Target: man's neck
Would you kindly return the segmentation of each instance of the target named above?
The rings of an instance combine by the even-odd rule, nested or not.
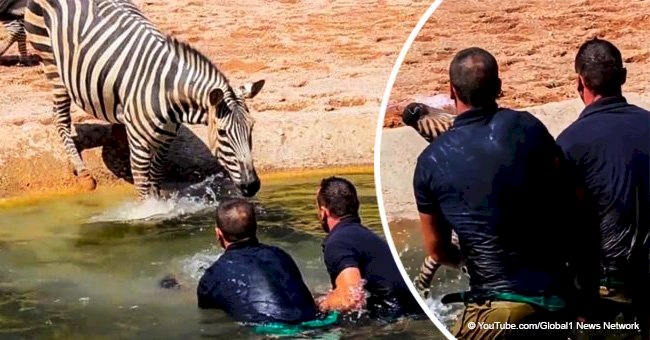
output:
[[[458,115],[460,115],[468,111],[478,108],[486,108],[495,107],[495,108],[499,105],[495,102],[491,104],[485,105],[478,107],[476,107],[457,101],[456,107],[456,111]]]
[[[329,217],[328,219],[328,223],[330,230],[330,232],[334,230],[336,227],[340,225],[341,221],[348,218],[358,216],[356,215],[345,215],[347,216],[337,217]]]
[[[604,96],[599,94],[594,94],[593,92],[586,90],[588,91],[584,91],[582,100],[586,107],[601,99],[608,97],[618,97],[622,96],[622,91],[619,92],[611,95]]]
[[[458,115],[465,113],[465,112],[470,110],[474,108],[473,107],[465,104],[460,101],[457,101],[456,104],[456,111]]]
[[[252,237],[248,237],[237,241],[231,242],[228,241],[224,239],[224,247],[227,251],[231,246],[243,243],[249,242],[254,239]]]

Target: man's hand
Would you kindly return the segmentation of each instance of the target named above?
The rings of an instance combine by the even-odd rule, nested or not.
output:
[[[364,308],[366,300],[365,293],[363,289],[363,284],[359,268],[351,267],[343,270],[336,278],[336,288],[318,301],[317,302],[319,309],[323,312],[333,311],[334,310],[342,312],[358,311]]]

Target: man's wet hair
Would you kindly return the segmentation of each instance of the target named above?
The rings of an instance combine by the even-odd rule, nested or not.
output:
[[[335,217],[354,216],[358,215],[360,205],[355,186],[351,182],[346,179],[334,176],[322,180],[320,184],[320,189],[317,196],[318,205],[329,210],[331,214]]]
[[[471,47],[460,51],[456,54],[451,63],[449,70],[450,81],[455,91],[458,100],[473,107],[482,107],[494,105],[501,92],[501,81],[499,78],[498,64],[494,56],[485,50],[477,47]]]
[[[217,208],[217,212],[216,216],[217,228],[219,228],[223,234],[224,238],[229,242],[236,242],[248,238],[253,238],[256,234],[257,222],[254,207],[250,202],[242,199],[233,199],[222,203]]]
[[[623,65],[622,55],[618,48],[608,41],[596,38],[584,42],[579,49],[575,59],[575,70],[584,80],[584,85],[596,95],[607,96],[611,96],[620,95],[622,86],[625,82],[626,72]]]

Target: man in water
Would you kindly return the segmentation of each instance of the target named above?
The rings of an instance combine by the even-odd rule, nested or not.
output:
[[[612,320],[620,311],[622,305],[631,305],[632,316],[638,318],[647,339],[650,319],[650,274],[649,270],[650,224],[650,112],[628,103],[622,92],[622,86],[626,81],[626,70],[623,65],[621,52],[611,43],[605,40],[595,39],[586,42],[580,47],[575,59],[578,93],[586,106],[576,121],[560,134],[558,142],[573,167],[581,196],[593,229],[598,230],[601,238],[600,245],[601,311],[610,315],[602,317]]]
[[[286,252],[279,248],[262,244],[256,238],[257,223],[253,205],[245,200],[231,200],[218,205],[216,220],[216,233],[219,243],[225,250],[223,254],[204,274],[199,283],[197,290],[199,308],[221,309],[237,321],[264,324],[268,323],[297,324],[316,319],[319,312],[312,296],[295,262]]]
[[[361,224],[359,213],[360,205],[355,186],[349,181],[343,178],[331,177],[322,180],[317,195],[317,209],[323,230],[328,234],[323,243],[324,261],[330,276],[333,290],[319,301],[320,311],[332,311],[349,312],[367,310],[371,318],[395,318],[407,315],[423,314],[422,310],[410,292],[399,272],[386,241]]]
[[[464,302],[465,309],[453,330],[457,338],[486,338],[533,335],[536,331],[527,330],[522,333],[498,328],[488,329],[471,326],[481,323],[527,323],[539,321],[564,321],[573,280],[565,263],[573,260],[569,248],[581,245],[570,242],[572,233],[580,225],[571,223],[572,216],[567,210],[574,201],[573,193],[563,186],[565,179],[560,169],[561,151],[544,125],[528,112],[516,111],[497,107],[497,99],[501,92],[497,61],[489,52],[479,48],[468,48],[457,53],[450,65],[450,92],[458,113],[451,128],[432,142],[419,156],[413,180],[416,203],[419,211],[425,248],[433,260],[444,265],[458,266],[463,257],[470,279],[470,291],[447,295],[443,302]],[[452,229],[458,236],[461,250],[452,244]],[[557,330],[541,333],[548,336],[560,336]]]

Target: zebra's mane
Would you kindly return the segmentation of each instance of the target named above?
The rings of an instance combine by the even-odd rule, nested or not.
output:
[[[215,80],[219,83],[226,84],[225,88],[221,88],[224,92],[231,91],[227,77],[219,69],[209,58],[188,43],[184,42],[173,36],[167,36],[167,42],[178,57],[189,62],[191,62],[196,66],[203,66],[210,70],[215,72]]]

